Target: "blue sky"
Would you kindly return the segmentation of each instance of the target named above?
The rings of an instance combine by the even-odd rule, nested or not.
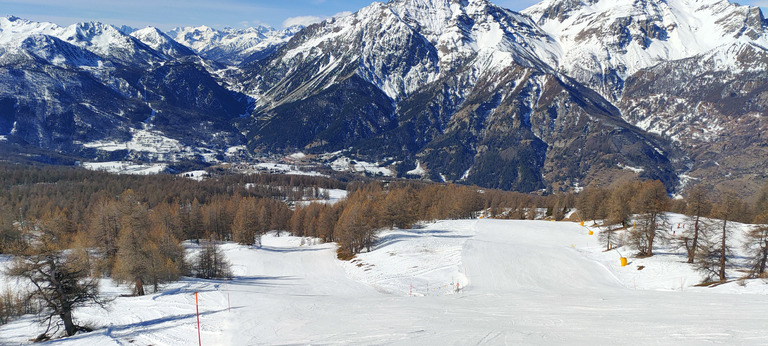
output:
[[[127,25],[138,28],[153,26],[166,30],[181,26],[194,26],[205,25],[218,28],[229,27],[246,27],[264,24],[279,28],[292,24],[305,24],[346,11],[355,11],[370,4],[373,0],[186,0],[0,0],[0,15],[13,15],[35,21],[48,21],[63,25],[84,21],[98,21],[120,26]],[[537,0],[495,0],[496,4],[514,10],[521,10],[539,1]],[[762,6],[765,13],[768,6],[768,0],[752,0],[739,3]]]

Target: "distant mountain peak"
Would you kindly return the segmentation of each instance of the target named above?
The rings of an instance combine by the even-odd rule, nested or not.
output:
[[[208,59],[232,65],[240,64],[251,59],[255,59],[272,51],[289,40],[298,31],[296,27],[280,31],[266,26],[237,29],[229,28],[217,29],[206,26],[197,27],[189,27],[177,28],[168,32],[170,37]]]
[[[68,26],[56,35],[65,41],[77,46],[85,48],[105,58],[108,58],[120,63],[132,65],[136,64],[143,65],[151,64],[165,59],[152,49],[131,36],[124,34],[115,26],[98,22],[83,22]]]
[[[103,60],[88,50],[65,42],[58,38],[48,35],[36,34],[28,37],[21,44],[20,48],[29,53],[54,65],[62,66],[84,67],[82,66],[99,67]]]
[[[146,27],[146,28],[134,31],[130,35],[153,49],[162,53],[171,58],[176,58],[184,56],[196,55],[191,49],[177,42],[165,33],[154,27]]]
[[[138,29],[126,25],[122,25],[117,29],[121,32],[126,35],[129,35],[134,32],[138,30]]]

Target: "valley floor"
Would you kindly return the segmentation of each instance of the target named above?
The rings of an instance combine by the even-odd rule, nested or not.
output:
[[[350,262],[337,261],[333,244],[315,244],[306,238],[266,236],[261,250],[226,243],[223,247],[236,275],[232,281],[186,280],[166,286],[161,293],[142,297],[117,297],[108,311],[86,307],[75,312],[78,321],[97,328],[94,332],[60,340],[55,344],[124,345],[189,345],[197,343],[194,291],[199,293],[202,345],[305,344],[397,344],[407,345],[528,344],[768,344],[767,286],[761,281],[750,281],[745,287],[732,283],[712,289],[693,287],[700,279],[674,250],[659,251],[659,255],[643,260],[630,258],[630,266],[621,268],[617,251],[603,252],[598,240],[577,224],[534,221],[469,220],[436,222],[419,229],[384,231],[379,246]],[[28,318],[0,327],[0,345],[24,344],[42,328]],[[103,294],[116,295],[126,292],[105,280]]]

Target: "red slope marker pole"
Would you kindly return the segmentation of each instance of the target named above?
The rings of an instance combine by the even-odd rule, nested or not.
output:
[[[200,323],[199,316],[198,297],[198,292],[195,292],[196,311],[197,319],[197,327],[198,332],[199,346],[203,345],[202,344],[201,342]]]

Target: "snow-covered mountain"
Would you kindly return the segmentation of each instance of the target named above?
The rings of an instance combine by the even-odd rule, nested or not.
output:
[[[666,1],[632,0],[545,0],[523,11],[556,39],[560,46],[557,66],[568,75],[613,99],[620,99],[624,80],[636,72],[664,62],[688,58],[707,53],[719,47],[751,43],[767,47],[766,23],[759,8],[734,4],[726,0],[670,0]]]
[[[485,0],[462,2],[447,0],[397,0],[387,4],[375,3],[349,16],[332,19],[304,31],[288,44],[280,59],[271,61],[271,68],[292,73],[307,73],[289,66],[310,62],[319,75],[327,74],[346,65],[354,69],[367,81],[375,85],[393,99],[399,99],[411,93],[419,86],[447,76],[471,61],[473,71],[472,78],[491,71],[500,71],[514,64],[543,69],[555,62],[556,43],[528,18],[496,6]],[[346,51],[341,45],[348,45]]]
[[[72,44],[88,50],[100,56],[109,58],[126,65],[143,65],[157,63],[163,60],[163,57],[159,56],[158,52],[152,49],[137,39],[123,33],[113,26],[96,22],[74,24],[65,28],[57,35],[65,41]]]
[[[476,54],[485,55],[478,60],[486,60],[486,66],[498,69],[502,69],[513,62],[524,66],[541,68],[542,64],[554,65],[557,48],[554,41],[528,18],[497,6],[486,0],[458,1],[403,0],[390,2],[388,7],[390,11],[424,37],[437,49],[439,59],[443,70],[449,70],[455,64],[460,65],[469,57]]]
[[[751,44],[734,43],[694,57],[661,63],[653,67],[642,70],[627,79],[623,99],[618,103],[625,119],[648,131],[669,138],[686,151],[691,160],[691,164],[684,173],[694,179],[742,192],[746,195],[759,190],[765,182],[763,173],[768,169],[768,138],[762,135],[768,128],[765,118],[768,114],[768,52],[765,48]]]
[[[12,16],[0,17],[0,46],[7,47],[17,45],[30,36],[37,35],[50,35],[56,33],[61,32],[62,28],[55,24],[46,22],[35,22]]]
[[[642,129],[670,139],[683,149],[691,160],[682,172],[688,179],[701,180],[744,192],[758,189],[764,182],[760,177],[765,168],[767,141],[754,133],[766,130],[761,119],[768,114],[768,101],[765,96],[768,38],[768,24],[759,8],[734,4],[726,0],[611,1],[603,0],[580,1],[560,0],[546,0],[524,11],[559,42],[562,54],[558,58],[558,69],[613,101],[620,110],[624,119]]]
[[[39,23],[11,16],[0,18],[0,48],[13,49],[30,37],[43,35],[52,37],[87,50],[102,57],[106,57],[130,65],[137,65],[198,54],[204,58],[229,64],[238,64],[244,61],[256,60],[273,51],[302,28],[294,27],[279,31],[271,28],[261,27],[236,30],[232,29],[218,30],[203,26],[195,28],[179,28],[165,33],[154,27],[149,27],[139,30],[127,27],[118,28],[114,26],[96,22],[74,24],[67,27],[61,27],[52,23]]]
[[[82,49],[96,55],[124,65],[144,66],[159,62],[164,59],[159,53],[137,39],[123,33],[113,26],[95,22],[74,24],[67,27],[61,27],[55,24],[34,22],[15,17],[0,18],[0,49],[12,54],[21,47],[39,47],[45,45],[51,46],[52,38],[57,42],[63,42],[80,49],[59,47],[54,49],[64,54],[68,51],[73,52],[77,55],[82,55]],[[57,55],[50,51],[50,63],[57,59],[71,60],[65,55]]]
[[[267,151],[334,151],[352,147],[357,154],[402,160],[397,172],[403,176],[418,166],[433,180],[468,182],[486,186],[529,191],[555,186],[566,189],[589,176],[589,170],[599,170],[608,176],[626,174],[621,166],[642,167],[650,175],[672,183],[675,179],[669,157],[663,141],[638,131],[622,120],[617,109],[597,94],[555,71],[558,43],[527,17],[499,7],[486,0],[458,1],[432,0],[397,0],[385,4],[375,3],[347,17],[331,19],[301,31],[283,48],[269,58],[245,68],[244,84],[257,101],[250,137],[252,149]],[[611,146],[595,145],[610,137],[616,142]],[[587,148],[593,153],[589,157],[580,152]],[[574,153],[583,159],[572,160]]]
[[[155,50],[162,53],[167,57],[176,58],[195,55],[195,53],[189,48],[177,42],[167,35],[158,29],[153,27],[147,27],[143,29],[132,31],[130,35]]]
[[[262,26],[244,29],[233,29],[229,28],[221,30],[214,29],[206,26],[192,27],[177,28],[168,32],[176,41],[192,49],[204,58],[231,65],[236,65],[241,63],[260,59],[267,55],[283,44],[302,28],[298,26],[288,28],[284,30],[279,30]]]
[[[103,60],[93,52],[79,46],[73,45],[58,37],[63,33],[64,29],[53,23],[38,23],[15,17],[1,17],[0,22],[0,61],[6,63],[14,61],[39,59],[55,65],[84,66],[96,66]]]
[[[0,81],[0,137],[85,156],[116,156],[103,150],[120,146],[93,143],[129,143],[136,134],[154,131],[185,147],[222,149],[247,139],[250,152],[267,155],[300,153],[344,155],[367,162],[380,162],[399,175],[517,190],[565,190],[633,175],[663,180],[670,189],[694,178],[720,183],[737,182],[745,192],[763,183],[768,141],[753,131],[762,131],[768,108],[765,71],[768,66],[768,23],[758,8],[733,4],[726,0],[546,0],[520,13],[498,7],[488,0],[390,0],[304,28],[278,30],[262,27],[247,29],[179,28],[166,34],[152,27],[139,30],[86,22],[66,27],[9,17],[0,19],[0,71],[7,77]],[[71,119],[75,126],[60,126]]]
[[[64,28],[50,23],[38,23],[14,17],[0,18],[0,103],[0,132],[8,142],[92,158],[150,158],[195,157],[199,152],[198,148],[223,152],[231,145],[240,145],[240,135],[232,122],[246,112],[248,101],[246,97],[226,89],[221,82],[211,75],[206,64],[190,50],[153,28],[136,31],[131,37],[112,26],[99,23],[79,23]],[[97,146],[92,143],[129,143],[148,131],[153,133],[155,139],[169,138],[180,143],[184,152],[166,153],[159,157],[154,150],[134,150],[128,145]]]

